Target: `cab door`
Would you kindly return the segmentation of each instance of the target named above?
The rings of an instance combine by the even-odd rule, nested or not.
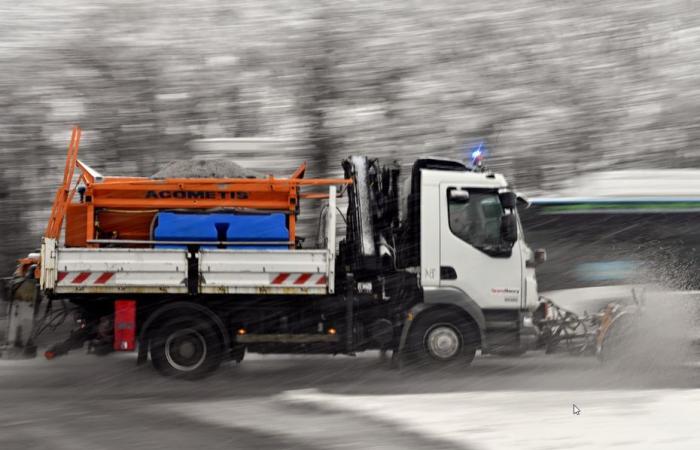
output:
[[[504,211],[497,191],[492,189],[476,189],[453,183],[440,184],[439,192],[440,236],[440,286],[460,289],[485,309],[519,309],[522,301],[522,259],[521,238],[511,244],[504,242],[501,231],[501,223]]]

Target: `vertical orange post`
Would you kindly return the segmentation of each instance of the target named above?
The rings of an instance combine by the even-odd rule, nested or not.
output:
[[[56,193],[51,212],[50,219],[44,234],[45,237],[56,239],[59,237],[62,224],[65,214],[67,206],[70,200],[71,188],[71,183],[76,165],[77,161],[81,131],[79,127],[74,127],[72,131],[71,140],[68,149],[68,151],[62,184],[59,188]]]
[[[295,215],[292,212],[289,216],[289,232],[290,248],[294,248],[295,245],[296,219]]]
[[[289,233],[290,249],[294,249],[296,244],[296,213],[299,199],[298,192],[299,191],[298,186],[289,186]],[[303,175],[305,168],[305,164],[301,164],[303,165],[295,172],[294,178],[298,178]]]
[[[87,215],[86,228],[86,242],[90,242],[92,240],[96,238],[95,233],[95,212],[94,207],[92,203],[87,203],[87,210],[86,217]],[[97,247],[97,245],[88,243],[87,246],[90,247]]]

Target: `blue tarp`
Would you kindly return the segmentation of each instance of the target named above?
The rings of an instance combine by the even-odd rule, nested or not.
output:
[[[247,249],[273,249],[285,248],[289,239],[289,232],[286,225],[286,217],[283,213],[261,214],[235,214],[215,213],[209,214],[161,212],[157,214],[157,223],[153,231],[153,239],[157,241],[222,241],[261,242],[280,241],[281,245],[245,246],[228,246],[228,248]],[[184,246],[170,245],[156,245],[156,248],[184,248]],[[216,248],[216,246],[202,246],[202,248]]]

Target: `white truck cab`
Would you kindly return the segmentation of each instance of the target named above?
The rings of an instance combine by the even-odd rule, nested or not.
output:
[[[517,240],[510,244],[502,241],[501,226],[504,213],[499,194],[508,188],[505,179],[500,175],[489,176],[483,173],[463,172],[448,172],[425,170],[423,174],[423,192],[421,210],[422,231],[421,236],[421,280],[423,287],[458,288],[471,298],[477,300],[482,308],[526,309],[536,306],[537,298],[528,298],[528,294],[536,293],[536,283],[533,276],[528,280],[527,271],[534,273],[526,264],[532,253],[525,242],[521,227],[518,227]],[[534,291],[527,290],[528,281]]]
[[[481,332],[482,351],[500,353],[518,353],[526,350],[536,338],[530,315],[538,304],[537,285],[535,274],[535,253],[527,246],[516,208],[517,197],[502,175],[479,171],[421,169],[420,220],[420,280],[426,303],[452,303],[467,311],[473,317]]]

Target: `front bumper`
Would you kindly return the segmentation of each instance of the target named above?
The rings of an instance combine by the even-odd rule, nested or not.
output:
[[[532,313],[528,311],[522,312],[521,313],[520,317],[519,338],[520,345],[522,350],[533,350],[536,348],[539,338],[539,331],[534,324]]]
[[[536,348],[539,338],[539,331],[534,324],[531,311],[521,311],[513,310],[508,312],[509,316],[508,320],[490,321],[486,322],[485,344],[482,349],[485,353],[511,355],[516,354],[521,354],[525,352]],[[505,314],[501,317],[505,320]]]

